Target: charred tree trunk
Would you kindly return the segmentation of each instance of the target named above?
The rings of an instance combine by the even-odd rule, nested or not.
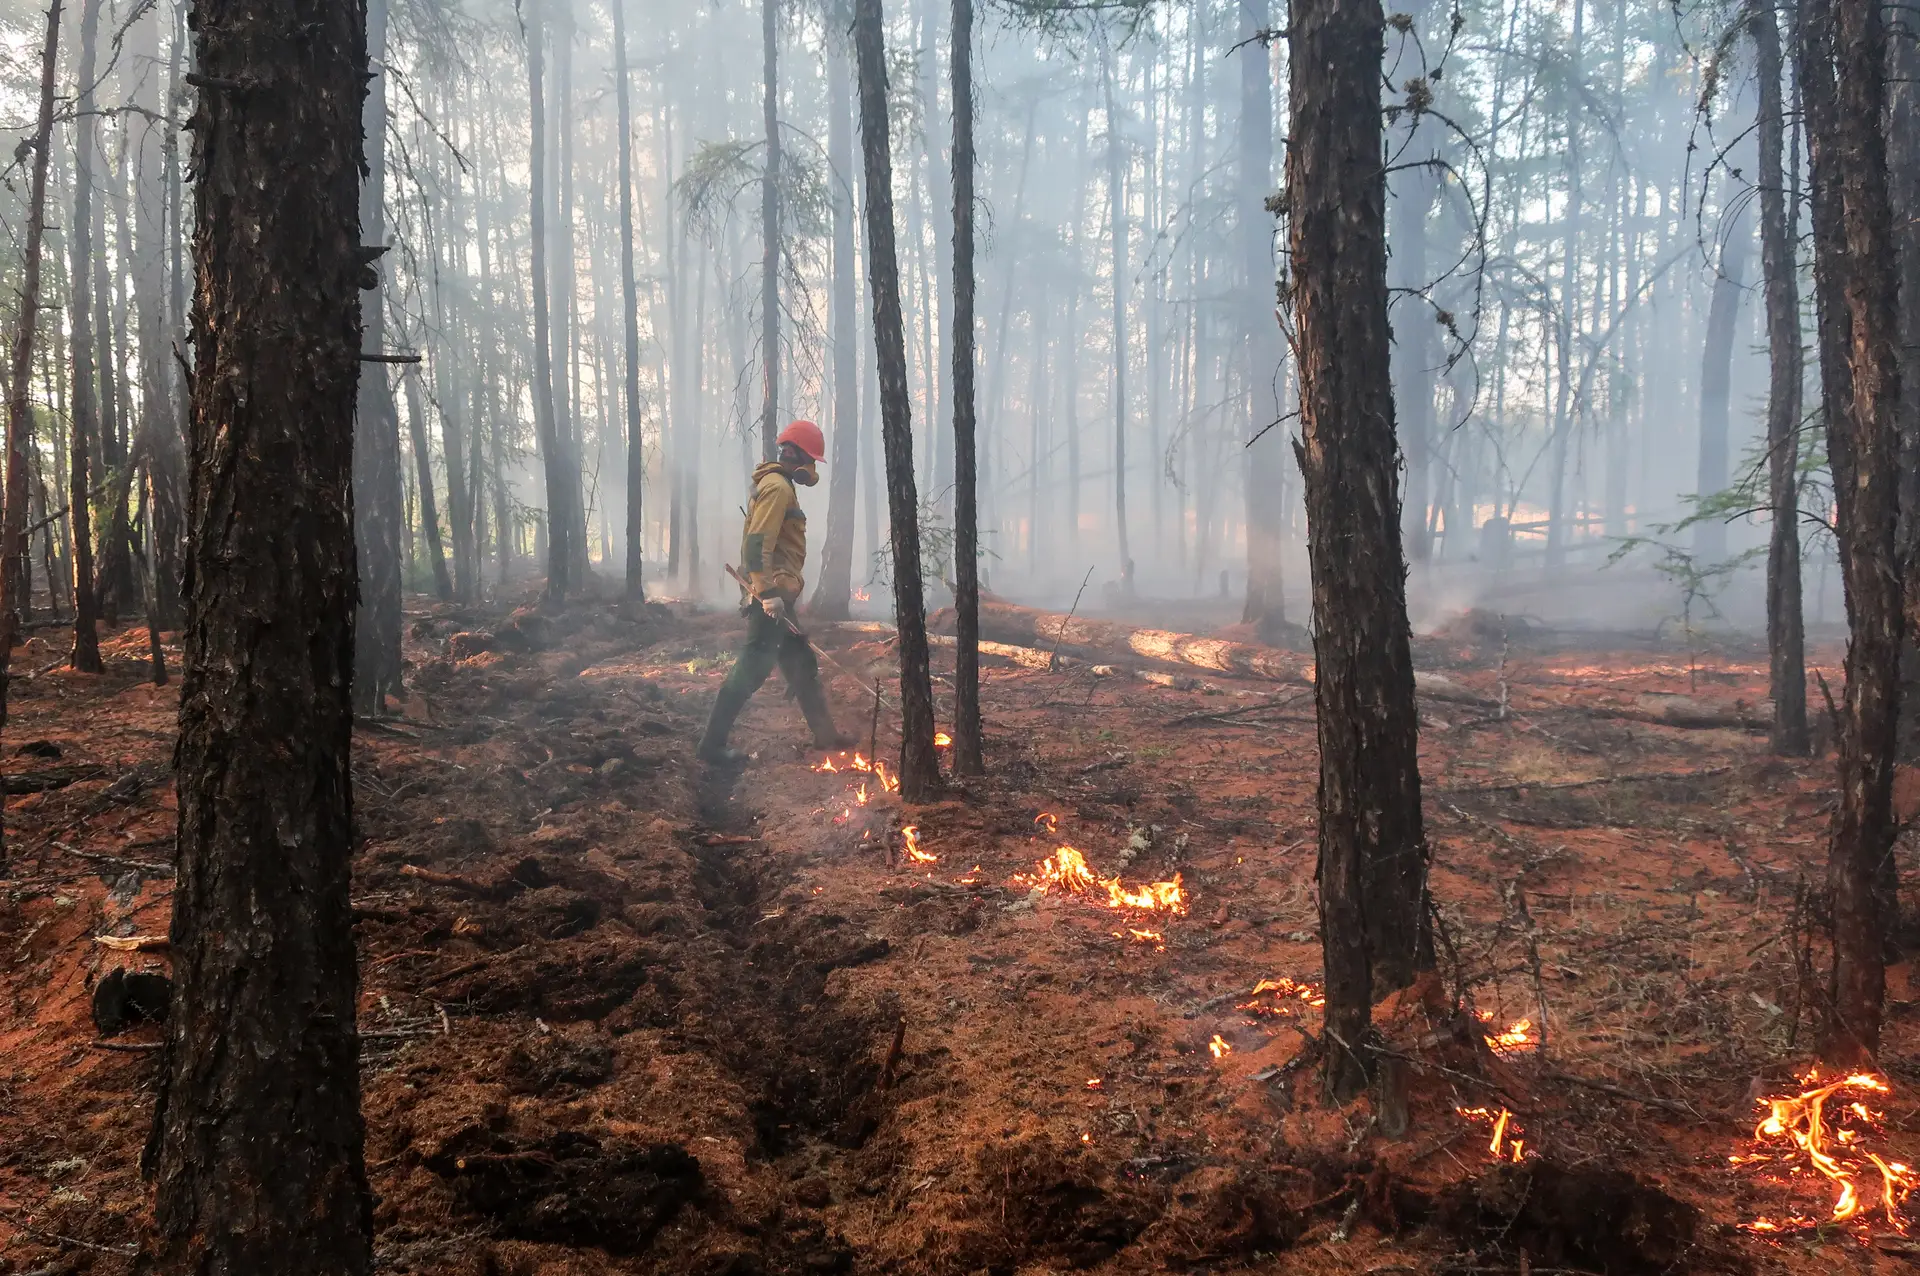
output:
[[[385,365],[373,364],[358,381],[353,462],[355,537],[358,557],[359,605],[355,628],[355,703],[362,714],[384,713],[388,696],[402,695],[402,590],[401,540],[405,518],[397,410]],[[384,219],[386,110],[384,64],[387,22],[387,0],[371,0],[366,6],[368,47],[373,75],[364,103],[366,177],[361,189],[360,222],[363,239],[370,249],[386,246],[386,224]],[[383,282],[377,278],[361,297],[361,329],[368,352],[380,353],[385,339]]]
[[[434,576],[436,596],[443,601],[451,601],[454,591],[442,539],[433,479],[429,434],[426,427],[424,401],[417,374],[409,374],[405,382],[409,421],[409,437],[414,454],[419,495],[419,512],[430,564]]]
[[[625,391],[627,454],[625,536],[625,591],[628,599],[643,600],[644,537],[643,500],[645,457],[641,416],[639,379],[640,349],[637,287],[633,239],[633,216],[630,89],[624,15],[625,0],[609,0],[612,11],[618,124],[622,290],[625,348]]]
[[[1835,958],[1833,1006],[1821,1049],[1832,1062],[1860,1062],[1878,1053],[1885,981],[1883,938],[1892,919],[1884,888],[1895,831],[1891,793],[1897,722],[1899,665],[1905,624],[1897,548],[1899,469],[1896,275],[1886,267],[1894,254],[1884,131],[1886,40],[1881,7],[1865,0],[1808,0],[1806,22],[1831,31],[1834,64],[1831,132],[1816,138],[1826,181],[1837,184],[1847,265],[1845,276],[1852,394],[1848,419],[1850,483],[1835,466],[1839,541],[1850,623],[1845,712],[1840,733],[1840,791],[1830,840],[1829,867]]]
[[[1301,384],[1302,440],[1296,451],[1305,481],[1315,618],[1316,694],[1319,749],[1319,879],[1327,994],[1328,1084],[1333,1094],[1350,1097],[1368,1079],[1371,1002],[1375,994],[1406,986],[1432,959],[1426,896],[1427,851],[1420,804],[1415,697],[1400,536],[1386,285],[1385,202],[1379,81],[1385,20],[1379,0],[1296,0],[1290,19],[1292,137],[1287,154],[1293,290]]]
[[[1271,68],[1266,43],[1257,37],[1270,24],[1269,0],[1240,0],[1241,92],[1238,150],[1238,211],[1245,311],[1242,321],[1246,364],[1245,471],[1248,588],[1243,616],[1263,641],[1277,640],[1285,624],[1282,501],[1285,478],[1280,421],[1281,334],[1275,315],[1273,232],[1265,202],[1272,192],[1273,113]]]
[[[101,429],[95,394],[95,343],[92,325],[93,300],[89,290],[93,267],[93,169],[98,135],[93,87],[101,0],[83,0],[77,78],[80,90],[76,106],[73,220],[70,234],[69,311],[71,332],[69,342],[73,381],[70,442],[69,495],[73,569],[74,641],[69,663],[78,671],[99,673],[103,668],[98,642],[98,608],[94,577],[91,488],[93,445]]]
[[[763,32],[763,118],[766,153],[762,184],[762,346],[763,402],[761,420],[763,460],[774,460],[777,454],[780,379],[779,272],[779,188],[781,157],[778,115],[778,0],[762,0]]]
[[[908,801],[925,801],[940,789],[926,626],[906,361],[895,238],[882,0],[855,0],[853,30],[857,64],[865,178],[869,287],[872,298],[892,551],[892,572],[901,666],[902,749],[900,760],[901,797]]]
[[[978,513],[976,482],[976,347],[973,204],[975,158],[971,43],[974,20],[972,0],[953,0],[952,27],[954,277],[953,385],[955,470],[955,603],[957,615],[957,641],[953,756],[956,773],[976,776],[984,772],[982,729],[979,699],[979,602]],[[1124,577],[1131,591],[1131,564],[1125,557],[1124,480],[1117,477]],[[1117,435],[1118,457],[1124,459],[1124,433]],[[1116,320],[1124,313],[1116,302]],[[1124,398],[1118,419],[1124,422]]]
[[[193,1276],[358,1276],[371,1270],[371,1200],[364,1169],[350,889],[354,551],[350,487],[360,332],[358,207],[367,49],[362,9],[313,1],[201,0],[196,9],[201,97],[196,111],[195,378],[192,402],[185,670],[177,755],[179,828],[171,937],[175,985],[147,1165],[157,1184],[152,1270]]]
[[[841,620],[849,616],[858,484],[859,430],[858,308],[855,248],[851,99],[847,48],[844,39],[847,10],[838,5],[828,42],[829,167],[832,175],[833,229],[832,337],[833,435],[827,528],[821,556],[819,576],[811,604],[811,614],[823,619]]]
[[[1729,439],[1732,357],[1739,311],[1745,292],[1744,277],[1748,238],[1744,220],[1737,211],[1722,214],[1723,243],[1709,308],[1701,377],[1701,418],[1695,499],[1705,500],[1726,488],[1729,481]],[[1694,556],[1703,565],[1720,563],[1727,555],[1726,521],[1717,514],[1695,523]]]
[[[52,0],[48,10],[42,58],[39,104],[34,133],[28,144],[32,151],[20,300],[10,358],[5,446],[4,512],[0,514],[0,728],[7,722],[12,649],[18,637],[29,585],[26,573],[31,427],[31,375],[39,317],[41,286],[41,252],[46,226],[46,191],[51,145],[61,0]],[[7,861],[3,823],[0,819],[0,871]]]
[[[572,554],[570,544],[574,521],[570,508],[571,483],[566,450],[556,428],[552,362],[546,229],[546,127],[543,83],[544,15],[537,7],[526,26],[528,57],[531,146],[531,222],[532,288],[534,315],[534,415],[546,486],[547,571],[546,598],[556,603],[567,595]]]
[[[1810,744],[1807,718],[1797,471],[1804,362],[1801,340],[1796,253],[1798,208],[1788,199],[1784,166],[1783,60],[1778,27],[1772,10],[1761,8],[1749,14],[1748,30],[1755,47],[1759,85],[1760,218],[1770,365],[1767,423],[1771,533],[1767,569],[1767,614],[1773,711],[1772,748],[1785,756],[1806,756]]]

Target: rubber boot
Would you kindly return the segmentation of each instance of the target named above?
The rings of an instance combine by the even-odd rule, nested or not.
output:
[[[697,750],[697,757],[704,762],[717,765],[736,765],[746,760],[746,754],[727,746],[727,740],[736,719],[752,693],[743,694],[729,683],[723,683],[718,693],[702,738]]]

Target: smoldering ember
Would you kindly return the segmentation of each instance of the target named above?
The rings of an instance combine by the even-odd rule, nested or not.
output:
[[[3,5],[5,440],[0,487],[0,1276],[1038,1276],[1175,1272],[1583,1276],[1907,1271],[1920,1255],[1920,219],[1920,24],[1865,0],[41,0]]]

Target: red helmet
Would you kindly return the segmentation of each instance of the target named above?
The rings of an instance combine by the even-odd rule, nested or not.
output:
[[[776,441],[781,444],[792,443],[816,462],[824,460],[826,450],[824,436],[819,426],[808,420],[796,420],[784,429]]]

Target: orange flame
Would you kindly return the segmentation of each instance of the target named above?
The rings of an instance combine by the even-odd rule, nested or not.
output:
[[[1188,909],[1181,876],[1177,872],[1171,881],[1145,883],[1137,887],[1129,887],[1119,878],[1102,878],[1092,870],[1082,852],[1070,846],[1059,846],[1050,858],[1039,862],[1033,875],[1014,875],[1013,882],[1018,885],[1028,885],[1050,893],[1056,891],[1073,894],[1097,894],[1106,891],[1108,908],[1132,909],[1184,915]]]
[[[870,592],[865,589],[858,589],[853,592],[852,596],[853,600],[863,602],[870,601],[871,597]]]
[[[1878,1130],[1881,1117],[1859,1098],[1837,1104],[1837,1117],[1828,1111],[1828,1101],[1843,1092],[1885,1095],[1891,1092],[1887,1082],[1869,1073],[1854,1073],[1823,1083],[1816,1067],[1799,1079],[1804,1089],[1797,1095],[1757,1099],[1764,1113],[1756,1125],[1753,1139],[1756,1146],[1787,1145],[1787,1161],[1797,1161],[1797,1154],[1839,1190],[1828,1221],[1849,1221],[1865,1210],[1859,1180],[1867,1177],[1869,1166],[1852,1157],[1862,1155],[1879,1181],[1879,1207],[1894,1230],[1906,1231],[1899,1209],[1920,1180],[1911,1168],[1858,1147],[1864,1135]],[[1813,1227],[1817,1221],[1795,1215],[1782,1220],[1760,1218],[1744,1225],[1750,1231],[1777,1232],[1786,1227]],[[1775,1157],[1758,1152],[1728,1157],[1735,1167],[1774,1161]],[[1798,1173],[1797,1163],[1787,1173]]]
[[[1522,1053],[1536,1049],[1539,1043],[1533,1032],[1534,1024],[1530,1018],[1523,1018],[1513,1022],[1505,1029],[1496,1033],[1482,1034],[1487,1046],[1496,1054],[1511,1054]],[[1479,1010],[1476,1015],[1484,1023],[1491,1024],[1494,1017],[1491,1010]]]
[[[952,737],[947,733],[943,731],[936,731],[934,738],[934,745],[936,749],[949,748],[952,744]]]
[[[919,831],[917,826],[909,825],[901,829],[906,857],[913,863],[934,863],[938,861],[938,856],[924,850],[919,846]]]
[[[1491,1127],[1491,1135],[1488,1145],[1488,1152],[1495,1160],[1518,1162],[1524,1159],[1525,1142],[1511,1112],[1503,1107],[1496,1113],[1485,1107],[1466,1108],[1456,1107],[1457,1114],[1472,1120],[1488,1122]]]
[[[1319,1008],[1325,1005],[1324,991],[1314,984],[1299,982],[1287,976],[1276,979],[1260,979],[1252,991],[1248,1002],[1238,1004],[1236,1008],[1258,1016],[1280,1016],[1293,1014],[1296,1007],[1284,1003],[1297,1002],[1309,1007]],[[1271,996],[1272,1004],[1264,1004],[1259,1000],[1264,996]]]
[[[1216,1032],[1209,1043],[1209,1049],[1213,1057],[1217,1060],[1222,1059],[1232,1051],[1232,1045]]]
[[[1058,822],[1057,817],[1050,813],[1043,812],[1035,817],[1034,823],[1042,828],[1050,836],[1057,833]]]

